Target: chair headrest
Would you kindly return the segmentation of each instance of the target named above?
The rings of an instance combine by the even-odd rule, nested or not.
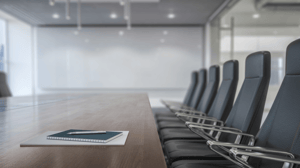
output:
[[[287,48],[286,55],[286,75],[300,75],[300,43],[300,39],[298,39],[289,44]]]
[[[239,74],[238,75],[239,69],[239,64],[237,60],[231,60],[226,62],[225,62],[223,66],[223,80],[228,80],[237,79]]]
[[[215,80],[219,79],[219,74],[220,70],[219,72],[219,66],[217,65],[212,65],[209,69],[209,81],[217,81]]]
[[[198,72],[197,71],[193,71],[191,75],[192,77],[192,82],[197,82],[198,80]]]
[[[251,54],[247,57],[246,62],[245,78],[253,78],[266,76],[269,72],[268,69],[270,69],[270,63],[271,59],[270,52],[266,51],[259,51],[261,52],[256,52]],[[269,63],[266,63],[267,62]],[[266,67],[267,66],[269,67]]]
[[[206,70],[207,69],[203,68],[201,69],[200,69],[198,74],[199,76],[198,80],[199,82],[204,80],[204,77],[206,80]]]

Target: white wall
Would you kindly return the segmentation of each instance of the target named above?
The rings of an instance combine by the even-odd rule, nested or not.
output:
[[[202,28],[197,27],[193,28],[135,28],[130,31],[125,31],[124,36],[119,36],[120,28],[84,28],[78,36],[73,34],[74,28],[38,28],[37,35],[38,75],[38,86],[42,89],[144,89],[186,89],[189,83],[191,71],[200,69],[202,65],[202,51],[199,45],[203,46],[202,37]],[[163,35],[164,30],[168,30],[168,35]],[[161,43],[162,38],[165,42]]]
[[[7,71],[8,77],[8,83],[12,93],[14,97],[15,96],[32,95],[32,63],[31,65],[32,59],[32,37],[31,26],[1,11],[0,12],[0,17],[7,21],[7,39],[8,52],[7,57],[8,64],[7,62],[8,67]]]
[[[77,37],[74,34],[75,28],[35,28],[1,11],[0,12],[0,18],[4,18],[7,22],[8,68],[7,70],[10,88],[14,96],[20,96],[36,94],[51,94],[76,92],[81,93],[98,93],[109,92],[111,93],[144,92],[148,93],[152,105],[156,106],[160,106],[159,99],[162,98],[168,99],[181,100],[185,94],[190,78],[190,74],[192,70],[196,70],[202,68],[203,31],[202,27],[184,28],[136,28],[131,31],[126,31],[123,37],[118,36],[120,28],[84,28]],[[168,30],[168,35],[163,35],[164,30]],[[161,39],[165,39],[165,43],[160,42]],[[88,43],[84,42],[88,39]]]

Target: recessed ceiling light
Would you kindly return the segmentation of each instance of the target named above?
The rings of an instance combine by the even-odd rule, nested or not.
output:
[[[60,15],[56,13],[55,13],[51,16],[55,19],[61,18],[60,17]]]
[[[171,19],[175,18],[175,14],[171,13],[169,15],[168,13],[168,18]]]
[[[163,34],[166,35],[168,34],[168,31],[164,31]]]
[[[124,35],[124,31],[119,31],[119,35],[122,36]]]
[[[50,6],[54,6],[55,4],[54,0],[50,0],[49,2]]]
[[[165,39],[161,39],[160,41],[161,43],[165,43]]]
[[[117,14],[113,13],[109,16],[113,19],[116,19],[117,18]]]
[[[74,35],[78,35],[79,33],[79,31],[74,31]]]
[[[125,4],[124,0],[120,0],[120,5],[122,6],[126,5]]]
[[[260,14],[256,14],[258,13],[254,14],[251,16],[255,19],[256,19],[260,18]]]

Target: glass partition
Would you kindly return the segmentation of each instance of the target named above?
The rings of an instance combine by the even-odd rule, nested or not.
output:
[[[0,19],[0,71],[6,71],[6,64],[5,66],[6,62],[6,58],[5,60],[7,54],[6,37],[6,22],[4,20]]]
[[[238,90],[239,90],[242,84],[242,79],[244,79],[245,61],[246,57],[250,54],[257,51],[271,51],[271,74],[270,85],[265,109],[268,110],[271,106],[274,100],[283,79],[285,71],[285,56],[286,48],[289,43],[300,37],[300,20],[298,16],[300,12],[292,9],[279,8],[275,9],[271,8],[267,8],[262,5],[258,5],[256,1],[245,0],[239,2],[225,15],[221,18],[220,41],[220,64],[230,59],[235,59],[239,61],[240,69],[239,83]]]

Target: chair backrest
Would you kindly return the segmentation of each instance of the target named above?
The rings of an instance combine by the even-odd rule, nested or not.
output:
[[[296,40],[289,45],[287,49],[286,56],[286,73],[283,81],[270,111],[256,138],[255,146],[259,146],[278,149],[295,154],[298,159],[300,154],[300,87],[300,40]],[[273,161],[250,158],[248,162],[252,165],[258,165],[263,168],[282,168],[283,165],[282,162],[275,162]]]
[[[0,72],[0,97],[11,97],[12,95],[9,88],[7,84],[6,78],[6,74],[2,72]]]
[[[209,68],[209,77],[207,85],[199,103],[197,107],[197,110],[205,113],[209,113],[208,112],[212,104],[217,92],[219,84],[220,72],[219,66],[218,65],[214,65]]]
[[[198,80],[198,73],[197,71],[193,71],[191,77],[191,82],[185,97],[183,103],[184,104],[188,106],[190,106],[192,101],[191,101],[193,97],[193,95],[197,86]]]
[[[198,82],[197,86],[193,95],[193,97],[191,101],[190,107],[197,108],[197,104],[198,105],[201,98],[205,89],[206,85],[206,73],[207,75],[206,69],[200,69],[199,73],[197,74],[199,75],[198,78]]]
[[[266,98],[269,85],[270,77],[270,53],[264,51],[262,52],[258,52],[251,54],[246,58],[245,69],[245,77],[244,81],[234,105],[226,121],[225,125],[228,127],[233,127],[239,129],[245,133],[256,135],[259,130],[260,125]],[[236,135],[222,133],[220,137],[220,141],[231,142],[233,143],[236,139]],[[241,141],[243,144],[247,139]]]
[[[208,116],[216,118],[219,120],[225,121],[228,116],[233,104],[237,87],[239,75],[239,65],[237,60],[232,60],[225,62],[223,66],[223,78],[220,86],[216,96],[210,109],[208,113]]]

